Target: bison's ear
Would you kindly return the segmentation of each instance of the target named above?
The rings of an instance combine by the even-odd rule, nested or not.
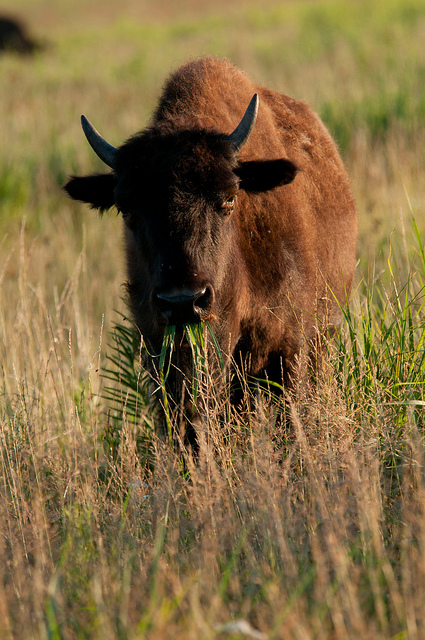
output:
[[[263,192],[292,182],[296,175],[298,168],[290,160],[284,159],[268,160],[249,161],[241,163],[235,172],[240,179],[239,187],[249,192]]]
[[[85,202],[90,204],[92,208],[98,209],[102,213],[115,205],[114,191],[116,184],[116,177],[112,174],[97,174],[84,177],[72,177],[64,187],[64,189],[73,199]]]

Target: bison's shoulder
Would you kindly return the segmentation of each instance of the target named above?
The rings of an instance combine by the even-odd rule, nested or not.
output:
[[[318,162],[327,164],[329,162],[336,164],[344,171],[337,145],[319,116],[307,103],[300,101],[278,92],[262,89],[260,95],[263,104],[267,105],[275,126],[277,135],[287,151],[294,154],[294,160],[300,162],[302,157]]]

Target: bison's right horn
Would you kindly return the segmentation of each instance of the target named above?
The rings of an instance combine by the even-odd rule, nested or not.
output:
[[[238,153],[247,141],[256,121],[259,101],[258,94],[254,94],[239,124],[236,128],[227,138],[233,143],[235,153]]]
[[[81,121],[82,127],[88,141],[92,148],[101,160],[108,166],[113,169],[115,168],[116,148],[109,144],[98,132],[84,115],[81,115]]]

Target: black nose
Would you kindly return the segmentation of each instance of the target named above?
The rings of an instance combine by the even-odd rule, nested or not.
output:
[[[211,285],[206,285],[201,289],[196,291],[184,288],[182,289],[155,290],[153,297],[153,301],[163,318],[167,324],[183,324],[196,323],[207,319],[210,314],[214,300],[214,293]]]

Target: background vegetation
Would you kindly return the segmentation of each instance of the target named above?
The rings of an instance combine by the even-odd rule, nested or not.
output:
[[[425,141],[425,7],[421,0],[346,0],[254,1],[136,0],[11,0],[3,2],[4,13],[19,14],[46,46],[33,60],[5,54],[0,60],[0,638],[204,638],[248,636],[260,638],[419,639],[425,635],[424,335]],[[228,56],[256,81],[313,104],[338,140],[351,177],[360,215],[357,281],[350,306],[319,380],[287,398],[284,409],[291,419],[291,430],[276,418],[276,404],[265,397],[255,413],[222,423],[220,407],[210,414],[197,465],[186,459],[186,477],[174,452],[154,435],[150,408],[135,412],[132,401],[140,370],[123,350],[132,338],[122,327],[123,266],[119,219],[112,213],[101,219],[60,192],[67,175],[102,169],[80,132],[79,115],[84,112],[114,145],[146,125],[166,75],[183,60],[206,53]],[[104,370],[112,368],[120,378],[111,399],[120,399],[120,415],[108,394]],[[148,436],[150,457],[141,455],[144,434]]]

